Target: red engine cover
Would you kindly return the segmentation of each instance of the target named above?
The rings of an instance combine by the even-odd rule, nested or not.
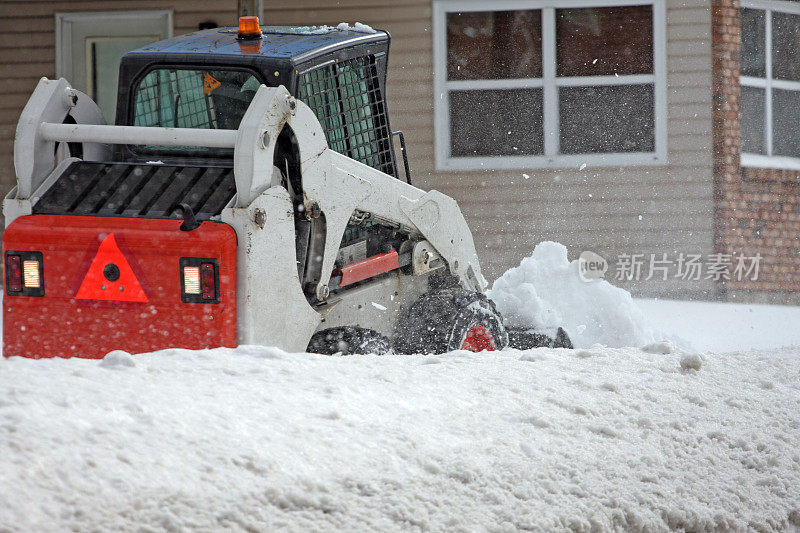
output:
[[[77,357],[98,358],[115,349],[136,353],[175,347],[194,349],[236,345],[236,257],[237,239],[234,229],[224,223],[204,222],[195,231],[180,231],[181,220],[142,219],[51,215],[32,215],[16,219],[3,234],[3,258],[6,251],[37,251],[43,253],[44,297],[3,295],[3,355],[31,357]],[[182,297],[180,258],[216,259],[218,266],[220,303],[183,303]],[[116,265],[110,280],[103,275],[103,268],[110,263]]]

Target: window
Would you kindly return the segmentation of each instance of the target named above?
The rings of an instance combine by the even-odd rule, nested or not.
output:
[[[800,137],[797,132],[797,127],[800,122],[800,6],[792,2],[742,1],[741,17],[741,110],[742,165],[750,166],[800,169]]]
[[[135,89],[133,126],[220,129],[237,129],[260,84],[257,78],[248,71],[232,70],[202,70],[167,68],[158,68],[146,73]],[[145,150],[163,152],[186,151],[229,155],[233,150],[192,147],[147,146]]]
[[[437,167],[445,169],[467,169],[532,167],[560,167],[585,164],[603,166],[658,164],[666,162],[666,107],[664,49],[665,18],[663,2],[650,1],[542,0],[508,0],[491,4],[492,11],[486,11],[487,3],[474,0],[440,0],[434,4]]]
[[[72,86],[87,93],[99,106],[107,122],[113,124],[115,120],[119,61],[123,55],[129,51],[172,36],[172,11],[121,11],[105,13],[56,13],[56,66],[57,76],[66,78]]]
[[[298,82],[298,97],[312,109],[325,130],[328,143],[333,150],[390,175],[396,176],[391,150],[390,137],[385,102],[381,95],[375,57],[371,55],[322,65],[301,73]]]

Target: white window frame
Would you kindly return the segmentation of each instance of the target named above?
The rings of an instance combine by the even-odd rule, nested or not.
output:
[[[586,166],[600,167],[619,166],[646,166],[667,164],[666,37],[666,9],[663,0],[501,0],[490,2],[483,0],[435,0],[433,8],[434,66],[435,154],[437,170],[468,170],[534,168],[564,168]],[[653,74],[613,76],[556,77],[556,9],[614,7],[646,4],[653,5]],[[543,78],[492,80],[447,80],[447,38],[446,15],[451,12],[526,10],[542,10]],[[583,154],[559,154],[560,127],[558,105],[558,88],[570,86],[584,86],[588,84],[592,86],[614,86],[628,84],[654,84],[654,128],[655,150],[651,152],[603,153]],[[449,92],[460,89],[508,89],[513,88],[543,88],[543,115],[544,155],[451,157]]]
[[[772,79],[772,12],[780,12],[800,15],[800,5],[796,2],[773,0],[741,0],[740,7],[765,10],[765,78],[753,77],[740,75],[739,80],[740,86],[765,89],[764,130],[767,151],[767,155],[742,152],[741,157],[741,165],[747,167],[800,170],[800,158],[772,155],[773,145],[773,129],[772,88],[800,92],[800,81],[792,81]]]

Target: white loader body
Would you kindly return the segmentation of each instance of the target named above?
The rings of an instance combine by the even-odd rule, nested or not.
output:
[[[330,149],[320,123],[312,110],[282,87],[260,86],[237,130],[106,126],[95,103],[64,81],[42,79],[24,110],[16,133],[15,162],[18,184],[3,201],[7,228],[18,216],[30,215],[39,197],[63,170],[64,164],[54,157],[57,142],[83,143],[84,161],[107,161],[111,153],[106,143],[234,148],[235,196],[218,218],[235,229],[237,236],[237,336],[239,344],[264,344],[302,352],[315,331],[336,326],[359,325],[390,336],[400,312],[427,288],[427,275],[435,268],[446,268],[467,289],[481,293],[486,287],[470,230],[455,200],[439,192],[426,192]],[[364,212],[418,237],[408,274],[397,272],[340,293],[331,294],[329,285],[343,234],[353,215]],[[303,204],[307,213],[319,212],[325,215],[326,237],[321,258],[321,277],[315,289],[317,304],[309,304],[298,275],[295,245],[294,205],[272,162],[278,136],[286,126],[292,129],[299,145]],[[69,114],[78,124],[63,124]]]

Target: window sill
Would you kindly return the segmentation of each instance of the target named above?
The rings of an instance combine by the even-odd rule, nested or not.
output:
[[[800,158],[796,158],[779,156],[767,156],[756,154],[751,154],[743,153],[741,157],[741,166],[759,168],[789,170],[796,170],[800,171]]]
[[[741,172],[743,179],[750,181],[800,182],[800,158],[766,156],[754,154],[742,154],[741,159]]]
[[[620,153],[550,156],[489,156],[437,158],[436,166],[438,171],[453,171],[524,169],[569,169],[582,170],[586,168],[610,167],[658,166],[667,164],[666,157],[653,152],[651,153]]]

